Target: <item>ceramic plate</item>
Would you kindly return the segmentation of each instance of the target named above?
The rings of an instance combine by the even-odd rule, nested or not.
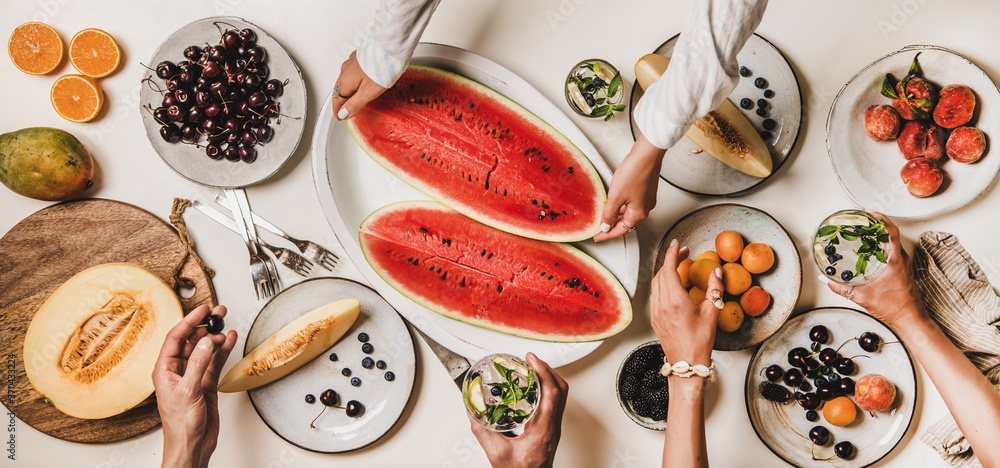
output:
[[[959,209],[982,195],[990,186],[1000,168],[1000,155],[991,154],[992,138],[1000,138],[1000,91],[988,75],[974,63],[953,51],[935,46],[911,45],[881,58],[864,68],[843,87],[833,102],[827,121],[827,146],[833,168],[846,195],[857,207],[878,211],[895,218],[929,218]],[[971,88],[977,97],[977,110],[970,125],[974,125],[985,133],[988,141],[987,152],[975,164],[962,164],[943,158],[938,164],[946,174],[944,183],[936,194],[926,198],[915,198],[909,194],[899,175],[905,162],[894,141],[875,142],[868,137],[864,128],[863,111],[873,104],[891,104],[891,100],[880,94],[881,83],[886,74],[891,74],[898,80],[905,76],[916,53],[924,77],[939,87],[951,84],[963,84]]]
[[[621,382],[625,365],[639,350],[651,346],[660,347],[659,341],[653,340],[644,343],[631,350],[622,362],[619,367],[615,384],[615,392],[619,403],[622,409],[629,418],[637,424],[645,428],[660,431],[665,431],[666,427],[666,420],[659,421],[648,417],[640,416],[632,407],[634,401],[624,399],[621,393]],[[665,404],[668,402],[661,402]]]
[[[235,17],[212,17],[193,22],[181,28],[165,40],[154,53],[149,63],[153,66],[165,60],[177,63],[184,60],[183,50],[190,45],[219,44],[221,35],[216,23],[224,30],[250,28],[257,33],[259,45],[265,49],[270,72],[269,77],[288,81],[281,96],[277,98],[282,116],[278,125],[272,120],[274,136],[270,142],[256,146],[257,158],[253,163],[231,162],[224,159],[212,160],[205,155],[204,145],[200,148],[182,142],[168,143],[159,136],[160,125],[145,106],[150,105],[155,109],[163,98],[151,83],[143,83],[140,92],[140,112],[147,137],[156,152],[169,167],[184,178],[203,185],[230,188],[252,185],[274,175],[294,152],[298,145],[305,127],[306,105],[306,89],[299,69],[289,54],[265,31],[257,26]],[[154,83],[165,90],[165,83],[148,70],[142,78],[151,76]]]
[[[810,347],[809,332],[813,326],[822,324],[829,329],[831,337],[826,346],[836,348],[849,339],[870,331],[878,334],[884,342],[898,341],[898,337],[886,326],[869,315],[856,310],[844,308],[821,308],[796,316],[759,348],[750,361],[745,384],[746,407],[753,427],[758,436],[770,450],[790,464],[802,467],[855,467],[868,466],[880,460],[895,447],[907,431],[913,416],[917,394],[915,372],[908,350],[900,343],[885,344],[874,353],[867,353],[853,340],[840,350],[841,356],[868,355],[872,357],[855,359],[856,371],[850,377],[856,381],[865,374],[874,373],[882,375],[895,384],[897,392],[896,400],[889,410],[873,415],[858,409],[856,420],[843,428],[826,423],[819,409],[820,419],[812,423],[806,419],[804,409],[792,401],[783,405],[769,401],[760,396],[758,388],[761,382],[767,382],[761,370],[773,364],[778,364],[784,369],[788,369],[787,352],[796,347]],[[833,445],[843,441],[849,441],[855,446],[855,456],[846,460],[835,457],[828,461],[813,461],[810,452],[813,444],[808,437],[809,429],[818,425],[826,427],[832,434],[831,442],[827,446],[816,447],[817,459],[833,456]]]
[[[569,343],[545,342],[512,336],[444,317],[411,301],[391,287],[370,268],[361,251],[358,241],[358,227],[371,212],[390,203],[407,200],[425,200],[429,198],[388,172],[369,157],[354,141],[345,125],[332,116],[331,96],[323,106],[313,140],[313,172],[321,205],[331,226],[351,260],[369,282],[411,323],[437,342],[474,362],[489,354],[501,352],[522,356],[530,350],[554,367],[570,363],[592,352],[601,342]],[[588,157],[607,185],[610,181],[612,173],[595,148],[565,114],[520,77],[490,60],[462,49],[434,44],[419,44],[411,63],[433,66],[449,70],[484,84],[517,102],[564,134]],[[587,241],[572,244],[601,263],[615,275],[629,293],[634,293],[638,276],[639,249],[636,235],[630,234],[626,237],[599,243]]]
[[[666,233],[661,241],[654,271],[658,271],[663,262],[666,250],[671,239],[677,239],[681,246],[687,246],[691,251],[691,259],[703,252],[715,249],[715,239],[718,233],[727,230],[737,231],[743,238],[745,243],[764,243],[771,247],[775,258],[775,263],[770,270],[762,274],[753,275],[753,284],[759,286],[769,293],[772,299],[770,308],[758,317],[746,317],[740,329],[731,333],[717,330],[714,349],[724,351],[740,350],[753,346],[767,339],[783,325],[793,310],[800,294],[802,282],[802,270],[798,250],[788,233],[777,221],[764,211],[737,204],[718,204],[696,210],[677,221]]]
[[[284,378],[248,392],[252,403],[259,415],[272,431],[290,443],[307,450],[324,453],[336,453],[360,449],[378,440],[395,425],[408,403],[413,388],[416,369],[415,351],[408,329],[393,308],[372,289],[353,281],[337,278],[314,278],[294,285],[271,299],[260,312],[247,335],[244,356],[288,323],[319,306],[344,298],[357,298],[361,304],[361,312],[351,329],[329,350]],[[310,428],[310,423],[323,409],[318,396],[328,388],[338,392],[342,407],[350,400],[360,401],[365,407],[365,413],[359,418],[348,418],[343,409],[329,408],[315,422],[316,429]],[[386,361],[387,369],[361,367],[364,357]],[[358,338],[360,332],[366,333],[375,350],[366,355]],[[341,372],[346,367],[352,371],[351,377],[360,377],[362,384],[355,388]],[[307,394],[313,394],[317,400],[311,405],[304,400]],[[387,381],[384,376],[388,370],[395,374],[394,381]],[[330,353],[337,353],[338,361],[329,360]]]
[[[787,60],[777,48],[761,36],[753,34],[737,56],[739,64],[751,70],[751,76],[740,78],[738,85],[729,98],[739,108],[740,99],[749,98],[755,103],[751,110],[740,109],[758,131],[763,131],[762,122],[769,117],[776,122],[776,127],[770,131],[772,138],[765,141],[771,153],[773,166],[772,174],[767,178],[757,178],[742,173],[725,165],[706,153],[691,154],[691,150],[700,149],[690,139],[683,138],[667,151],[661,171],[661,178],[680,189],[697,194],[719,196],[741,194],[759,185],[778,172],[796,144],[802,119],[802,108],[800,90],[796,75]],[[758,116],[756,102],[763,97],[763,90],[754,87],[754,80],[760,76],[767,80],[769,89],[775,93],[768,101],[767,116]],[[632,88],[630,103],[630,121],[633,138],[637,138],[641,133],[632,114],[644,92],[636,82]],[[676,35],[652,52],[668,57],[671,56],[678,38]]]

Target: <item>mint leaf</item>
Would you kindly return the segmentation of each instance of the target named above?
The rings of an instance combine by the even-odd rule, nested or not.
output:
[[[888,262],[885,255],[883,251],[881,250],[877,250],[873,253],[878,261],[884,264]]]
[[[609,98],[615,96],[620,88],[622,83],[622,79],[620,73],[616,73],[609,85],[608,92],[607,94]]]
[[[614,105],[613,108],[614,111],[618,111],[619,112],[624,110],[625,109],[625,105],[621,104],[617,105]]]
[[[882,84],[881,94],[886,97],[892,99],[900,99],[896,92],[892,83],[894,79],[891,74],[886,74]]]
[[[858,256],[858,259],[856,263],[856,267],[857,275],[863,275],[867,267],[868,260],[872,254],[864,254]]]
[[[838,227],[833,225],[828,225],[820,228],[817,232],[817,237],[824,237],[829,236],[838,231]]]

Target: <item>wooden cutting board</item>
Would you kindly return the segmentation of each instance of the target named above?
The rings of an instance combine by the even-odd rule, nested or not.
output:
[[[189,255],[177,232],[166,222],[146,211],[125,203],[106,199],[84,199],[53,205],[28,216],[0,238],[0,347],[5,361],[3,379],[6,388],[12,381],[14,393],[2,392],[3,403],[23,422],[46,434],[68,441],[90,443],[112,443],[136,436],[160,425],[155,397],[151,396],[134,408],[117,416],[99,420],[77,419],[64,414],[48,403],[26,378],[23,362],[23,342],[28,327],[36,311],[55,289],[78,272],[104,263],[128,263],[141,266],[155,274],[177,292],[180,283],[195,290],[190,298],[179,297],[185,313],[202,304],[216,305],[216,298],[210,278]]]

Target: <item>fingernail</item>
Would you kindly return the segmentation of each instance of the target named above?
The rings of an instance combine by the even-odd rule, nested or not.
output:
[[[720,268],[716,268],[714,271],[715,274],[717,278],[722,279],[722,269]]]
[[[199,349],[208,350],[212,348],[213,347],[212,342],[208,335],[199,340],[199,342],[197,346]]]
[[[684,246],[679,249],[679,253],[682,253],[686,251],[689,251],[689,248],[686,246]]]
[[[607,223],[602,223],[601,226],[601,232],[609,232],[611,228],[611,225]]]
[[[343,107],[339,110],[337,115],[338,119],[342,120],[348,117],[349,113],[349,111],[345,108]]]
[[[676,239],[672,239],[670,242],[669,246],[671,247],[675,246],[678,242]]]
[[[830,281],[826,276],[821,274],[821,275],[818,276],[818,280],[825,285],[828,285]]]

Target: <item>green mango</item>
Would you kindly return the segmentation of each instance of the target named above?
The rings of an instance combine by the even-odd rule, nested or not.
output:
[[[0,182],[15,192],[26,197],[48,201],[61,201],[76,197],[92,186],[95,169],[94,162],[90,153],[76,137],[69,133],[59,129],[44,127],[32,127],[0,135]]]

